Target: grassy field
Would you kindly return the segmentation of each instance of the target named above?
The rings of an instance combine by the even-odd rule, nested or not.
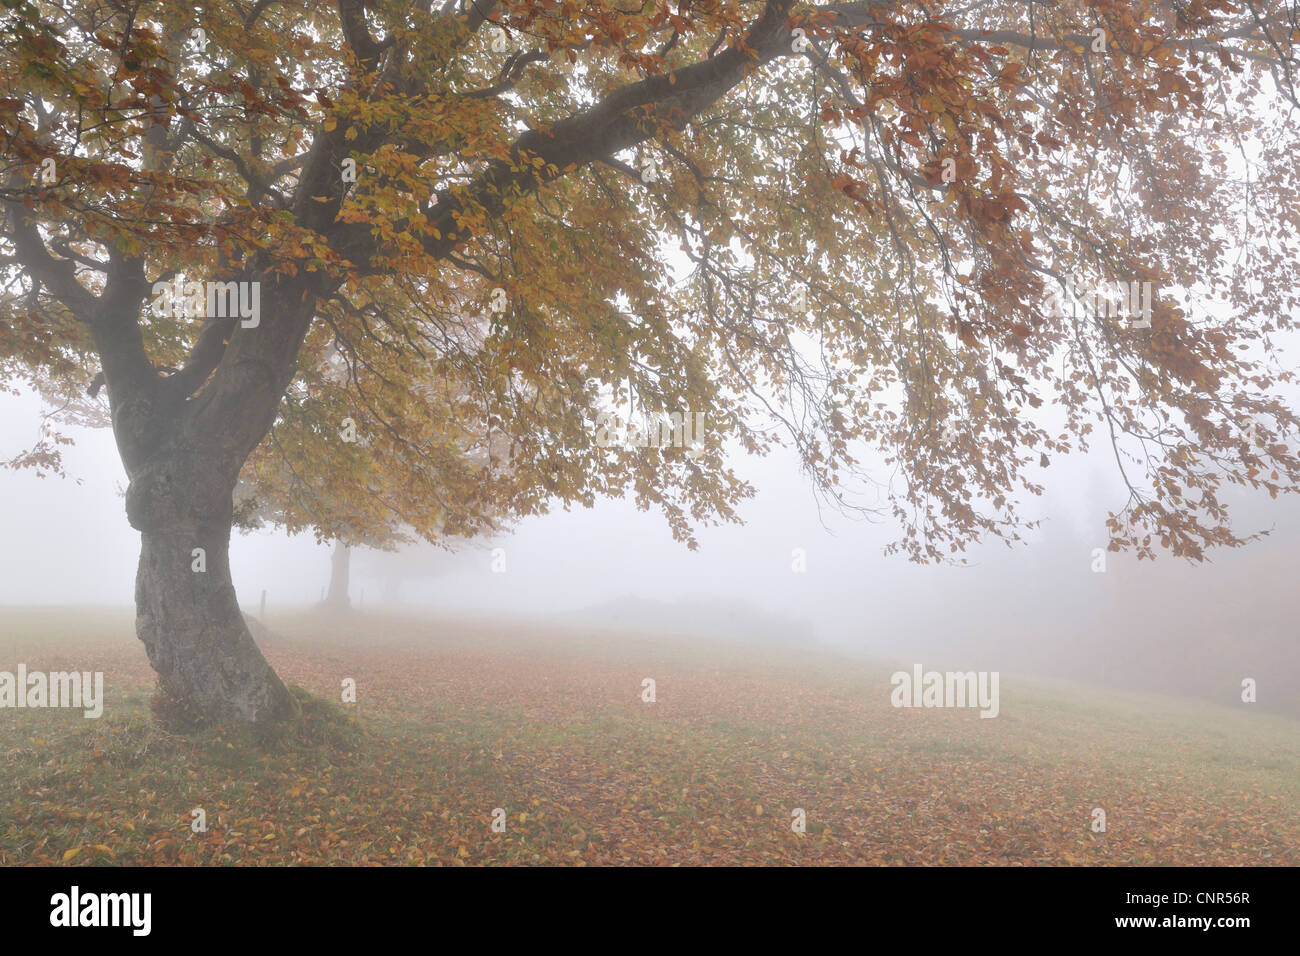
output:
[[[103,671],[106,701],[102,719],[67,710],[0,710],[0,864],[745,864],[1300,865],[1300,725],[1293,720],[1180,700],[1120,694],[1002,676],[1000,716],[981,720],[975,710],[895,709],[889,703],[891,665],[807,651],[496,621],[357,615],[284,614],[268,618],[267,658],[307,702],[301,723],[271,738],[225,727],[182,738],[156,728],[148,715],[153,676],[126,611],[0,609],[0,669]],[[346,678],[356,680],[357,704],[336,704]],[[1091,832],[1091,812],[1105,809],[1107,832]],[[655,703],[640,700],[645,676],[657,682]],[[806,811],[807,833],[790,830],[795,808]],[[207,833],[191,831],[195,808],[206,812]],[[505,833],[490,828],[495,808],[505,810]]]

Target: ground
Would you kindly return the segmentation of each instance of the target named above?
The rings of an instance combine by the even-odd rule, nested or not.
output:
[[[106,704],[100,720],[65,710],[0,709],[0,864],[682,864],[1299,865],[1300,852],[1300,724],[1288,718],[1180,699],[1121,694],[1002,675],[1000,716],[982,720],[976,710],[894,709],[888,675],[901,666],[810,649],[745,648],[735,643],[511,622],[378,615],[272,614],[264,650],[277,671],[308,700],[302,723],[273,737],[220,727],[186,737],[163,732],[149,718],[153,676],[126,611],[6,609],[0,615],[0,670],[103,670]],[[357,704],[340,702],[346,678],[356,681]],[[1093,808],[1106,810],[1106,832],[1092,832]],[[806,813],[807,833],[791,832],[794,809]],[[646,676],[656,681],[656,702],[640,699]],[[206,813],[207,833],[192,832],[192,812]],[[505,833],[491,830],[496,808],[505,810]]]

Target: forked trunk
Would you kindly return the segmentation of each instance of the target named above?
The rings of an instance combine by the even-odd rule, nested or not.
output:
[[[318,275],[287,284],[250,266],[239,278],[254,283],[262,309],[250,323],[211,319],[199,336],[187,365],[170,377],[160,377],[141,351],[137,327],[123,320],[147,286],[125,285],[117,300],[109,300],[94,328],[107,379],[114,432],[130,481],[126,495],[127,520],[143,535],[136,587],[137,633],[160,680],[154,711],[166,723],[191,727],[227,721],[261,724],[297,715],[297,703],[266,661],[247,628],[235,595],[229,564],[234,488],[241,468],[273,424],[279,404],[295,372],[295,361],[320,296],[329,291]]]

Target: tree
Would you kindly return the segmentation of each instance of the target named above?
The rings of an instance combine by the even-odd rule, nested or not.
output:
[[[1300,465],[1284,437],[1295,427],[1276,339],[1294,328],[1300,195],[1294,184],[1297,22],[1282,2],[1103,0],[1049,5],[1018,0],[669,2],[389,0],[164,3],[18,0],[3,13],[5,314],[0,350],[10,373],[104,376],[127,477],[126,517],[142,533],[136,624],[165,694],[200,721],[288,717],[293,701],[248,636],[230,582],[227,552],[237,477],[273,427],[293,427],[304,392],[323,416],[302,435],[310,481],[379,468],[403,523],[471,534],[496,514],[525,515],[623,493],[659,510],[689,546],[695,524],[730,520],[751,489],[726,465],[724,443],[756,453],[788,440],[827,501],[892,513],[903,530],[896,548],[917,561],[949,560],[977,538],[1019,539],[1019,496],[1038,493],[1037,469],[1100,432],[1114,445],[1129,499],[1108,521],[1112,547],[1201,558],[1211,547],[1242,545],[1216,493],[1225,481],[1293,493]],[[700,414],[708,437],[700,448],[608,448],[591,422],[612,405],[635,415]],[[321,380],[320,362],[337,340],[353,365],[345,388]],[[856,499],[869,453],[887,470],[875,504]],[[1119,282],[1126,295],[1110,306],[1092,292]],[[1204,300],[1220,299],[1227,318],[1206,314]]]
[[[448,535],[441,522],[427,521],[418,529],[402,524],[404,492],[394,486],[383,462],[368,454],[373,444],[363,435],[355,436],[359,454],[352,456],[350,468],[333,467],[330,458],[335,446],[356,424],[346,425],[344,435],[334,435],[330,403],[320,401],[321,389],[298,388],[291,403],[245,467],[234,491],[235,525],[246,532],[271,524],[295,534],[310,529],[319,542],[333,541],[329,587],[322,603],[335,609],[350,607],[349,584],[352,549],[362,547],[390,552],[421,537],[442,547],[464,547],[465,538]],[[320,371],[320,384],[344,390],[355,371],[336,341]],[[485,449],[472,433],[460,434],[461,447],[455,460],[461,467],[485,464]],[[502,530],[502,518],[485,513],[469,535]],[[457,437],[449,426],[439,436],[445,445]],[[429,383],[412,387],[435,395]]]
[[[336,540],[331,556],[331,572],[328,590],[323,601],[326,606],[335,607],[350,607],[350,566],[351,546]]]

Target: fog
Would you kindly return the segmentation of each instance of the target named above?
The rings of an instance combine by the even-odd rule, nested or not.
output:
[[[351,600],[363,612],[385,602],[446,612],[592,624],[610,631],[684,634],[743,641],[829,647],[891,660],[1072,679],[1134,690],[1187,695],[1230,705],[1238,701],[1242,678],[1258,681],[1260,709],[1300,714],[1300,655],[1292,632],[1299,608],[1292,559],[1300,542],[1300,504],[1263,497],[1233,497],[1238,532],[1271,529],[1265,540],[1196,565],[1163,556],[1154,562],[1108,553],[1105,573],[1093,571],[1094,549],[1105,547],[1104,516],[1123,504],[1125,492],[1108,445],[1056,461],[1041,475],[1048,492],[1024,506],[1044,523],[1021,546],[989,545],[970,550],[967,567],[919,566],[881,553],[898,531],[889,521],[868,521],[821,507],[790,454],[736,458],[737,471],[758,490],[739,510],[745,524],[699,528],[696,553],[673,540],[662,517],[617,499],[528,519],[498,542],[496,557],[485,547],[431,561],[427,546],[401,556],[408,571],[395,581],[393,557],[357,549],[352,560]],[[0,551],[0,605],[129,605],[140,543],[123,511],[124,475],[108,429],[71,429],[76,445],[64,450],[68,478],[40,477],[29,471],[0,471],[5,538]],[[265,530],[233,538],[231,557],[235,582],[243,607],[256,612],[265,591],[268,611],[318,602],[330,576],[329,548],[306,536]],[[0,399],[0,460],[29,448],[39,437],[41,402],[31,394]]]

